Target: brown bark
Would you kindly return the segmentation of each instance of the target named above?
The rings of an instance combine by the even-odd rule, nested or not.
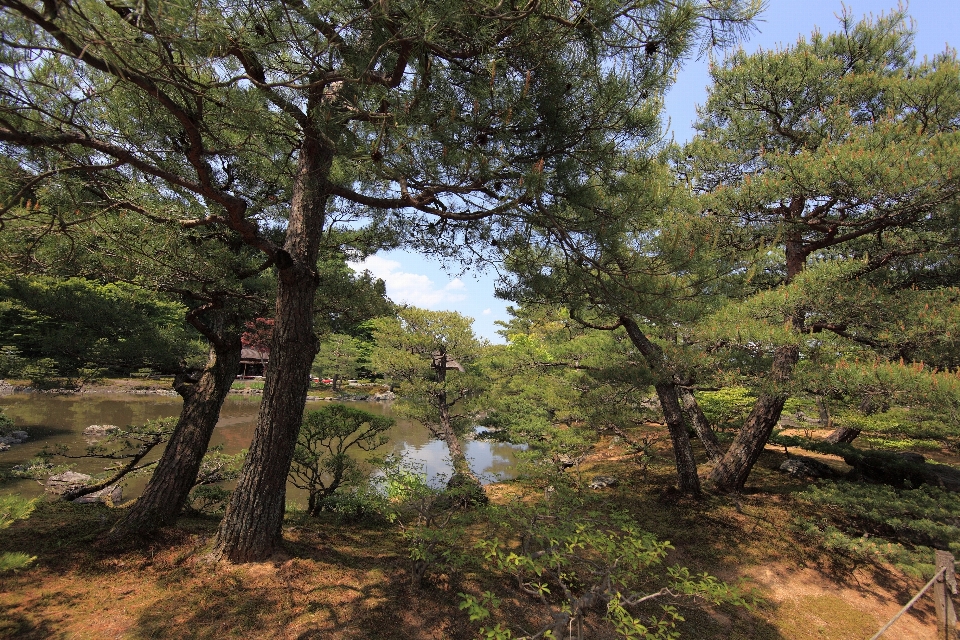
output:
[[[440,434],[447,446],[451,461],[453,472],[447,484],[448,488],[462,492],[461,501],[464,505],[479,503],[484,504],[488,499],[480,479],[471,470],[459,437],[454,430],[450,413],[450,403],[444,385],[447,373],[447,365],[449,356],[445,353],[441,353],[439,357],[435,358],[433,366],[437,380],[440,384],[440,389],[437,396],[437,404],[440,420]]]
[[[704,447],[707,455],[712,461],[717,462],[723,457],[724,452],[709,422],[699,406],[693,393],[690,389],[684,386],[677,386],[683,410]]]
[[[787,345],[776,348],[772,368],[772,381],[774,389],[759,396],[751,412],[724,456],[715,467],[710,476],[710,480],[720,492],[735,492],[742,489],[750,472],[754,466],[780,417],[787,395],[782,389],[782,385],[789,381],[794,367],[799,358],[799,347]]]
[[[299,150],[298,164],[284,248],[277,252],[276,263],[279,270],[276,309],[276,320],[262,402],[250,450],[213,544],[211,557],[236,562],[262,561],[272,555],[282,540],[281,529],[285,507],[285,493],[287,478],[304,412],[311,364],[317,351],[317,342],[313,332],[313,303],[318,284],[316,267],[329,187],[327,182],[332,156],[316,139],[308,136]]]
[[[826,428],[832,427],[833,422],[830,413],[828,401],[824,396],[818,396],[815,401],[818,413],[818,420],[821,427]]]
[[[682,494],[697,495],[701,493],[699,478],[697,474],[697,467],[687,429],[684,423],[682,410],[677,395],[676,385],[672,382],[662,382],[655,385],[656,390],[664,415],[671,438],[675,454],[678,479],[678,489]]]
[[[724,456],[717,464],[710,476],[710,480],[720,492],[735,492],[741,490],[780,418],[784,404],[788,396],[785,388],[799,359],[799,347],[792,345],[783,345],[775,349],[770,378],[772,389],[760,394],[751,412]],[[800,230],[794,230],[789,233],[785,242],[786,274],[785,283],[789,283],[803,271],[810,249],[805,245]],[[802,197],[792,199],[786,215],[787,220],[797,220],[801,218],[805,202]],[[798,310],[784,319],[796,330],[802,332],[804,324],[804,313]]]
[[[218,421],[221,408],[237,372],[242,348],[239,333],[232,337],[210,345],[207,363],[198,380],[192,382],[179,375],[174,386],[183,399],[183,405],[177,425],[142,496],[135,502],[107,535],[105,541],[118,540],[126,537],[148,535],[157,529],[174,523],[185,505],[194,484],[213,431]]]
[[[844,443],[850,444],[861,434],[861,429],[841,426],[837,428],[825,438],[826,442],[835,444]]]
[[[633,319],[622,315],[620,321],[634,345],[641,353],[659,380],[655,386],[669,431],[675,454],[678,479],[678,488],[682,494],[697,495],[701,493],[700,484],[692,448],[683,418],[683,414],[678,398],[677,386],[673,380],[673,376],[667,369],[663,352],[660,347],[648,339]]]

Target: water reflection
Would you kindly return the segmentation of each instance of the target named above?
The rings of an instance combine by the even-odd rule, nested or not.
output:
[[[39,453],[44,446],[52,449],[60,445],[70,447],[72,455],[84,452],[91,442],[81,432],[90,424],[130,425],[179,414],[181,402],[177,397],[118,395],[55,396],[43,394],[17,394],[0,397],[0,405],[18,428],[29,431],[31,440],[0,453],[0,467],[6,468],[25,462]],[[397,419],[396,425],[387,432],[388,444],[376,451],[377,456],[389,453],[405,456],[410,463],[427,474],[428,482],[436,484],[451,473],[451,465],[445,444],[431,438],[422,426],[412,421]],[[228,454],[248,448],[254,431],[259,405],[259,398],[230,396],[225,404],[211,442],[212,446],[221,445]],[[484,441],[467,441],[465,448],[472,470],[486,482],[509,478],[515,463],[514,448],[509,445]],[[0,486],[0,493],[16,492],[28,497],[43,494],[43,487],[34,480],[13,480]],[[110,464],[108,460],[81,459],[72,461],[77,471],[91,474],[100,472]],[[371,412],[396,418],[388,404],[355,402],[349,405]],[[146,479],[135,478],[125,483],[125,498],[135,497],[141,492]],[[306,504],[305,493],[288,485],[288,500]],[[319,402],[309,402],[306,410],[324,406]],[[147,461],[155,459],[161,454],[158,450]]]

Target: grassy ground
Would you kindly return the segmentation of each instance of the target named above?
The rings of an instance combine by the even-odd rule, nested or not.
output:
[[[215,517],[187,518],[138,549],[101,549],[94,542],[113,524],[121,511],[103,506],[45,503],[29,518],[0,533],[0,550],[23,551],[38,557],[33,566],[19,573],[0,576],[0,638],[202,638],[473,639],[477,628],[458,607],[461,592],[478,594],[489,588],[503,597],[497,618],[517,628],[534,628],[546,619],[538,604],[500,577],[464,572],[433,575],[423,586],[413,586],[409,553],[396,527],[382,522],[349,524],[290,513],[284,527],[285,550],[269,562],[239,566],[207,564],[203,553],[218,525]],[[793,496],[804,484],[773,471],[784,456],[771,448],[760,460],[747,492],[738,499],[710,496],[701,501],[677,500],[665,491],[673,479],[669,454],[663,450],[646,470],[618,446],[602,440],[584,466],[569,471],[585,482],[600,472],[619,476],[619,486],[603,490],[605,499],[632,514],[640,526],[675,544],[667,563],[679,563],[755,590],[761,601],[753,608],[683,606],[680,631],[685,639],[778,640],[870,638],[923,584],[888,567],[825,552],[791,526],[806,506]],[[888,637],[906,640],[934,638],[933,607],[927,602],[897,623]],[[580,637],[600,640],[614,636],[604,624],[593,621]],[[516,484],[490,487],[492,500],[506,500],[518,490]]]

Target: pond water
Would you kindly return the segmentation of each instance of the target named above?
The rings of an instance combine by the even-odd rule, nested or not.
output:
[[[6,468],[29,461],[45,446],[52,449],[59,445],[67,446],[71,455],[82,455],[91,441],[81,432],[92,424],[128,425],[140,424],[152,419],[178,416],[181,405],[180,397],[122,394],[57,395],[31,393],[0,396],[0,404],[7,416],[14,420],[15,428],[28,431],[30,439],[0,454],[0,467]],[[379,455],[390,453],[401,455],[427,475],[428,481],[435,483],[450,473],[451,467],[445,444],[430,437],[425,428],[415,422],[397,418],[393,413],[389,403],[351,402],[349,406],[396,418],[396,424],[388,433],[389,442],[375,452]],[[232,454],[248,448],[254,432],[259,404],[259,397],[229,396],[223,407],[219,421],[211,440],[211,446],[223,445],[225,453]],[[515,448],[510,445],[479,440],[467,440],[465,448],[472,468],[485,483],[509,478],[515,465]],[[28,498],[43,494],[43,487],[36,480],[12,480],[0,486],[0,493],[18,493]],[[101,472],[111,461],[92,459],[65,460],[58,458],[57,462],[72,462],[76,471],[93,474]],[[142,491],[146,478],[129,479],[124,485],[124,500],[135,497]],[[305,506],[307,493],[288,485],[288,501]],[[307,405],[307,411],[324,406],[324,402],[311,401]],[[151,454],[147,461],[160,457],[158,451]]]

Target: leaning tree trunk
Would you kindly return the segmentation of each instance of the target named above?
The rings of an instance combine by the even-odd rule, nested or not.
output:
[[[285,509],[286,482],[304,412],[311,364],[317,351],[317,342],[313,332],[313,303],[318,284],[316,266],[329,188],[326,182],[332,157],[316,138],[307,136],[299,151],[298,164],[284,248],[278,251],[275,260],[279,271],[276,307],[276,319],[266,380],[257,424],[249,452],[214,542],[210,557],[235,562],[262,561],[273,554],[282,540],[281,528]]]
[[[675,453],[678,482],[678,489],[682,494],[697,495],[701,493],[699,478],[697,474],[697,467],[687,429],[683,419],[683,413],[678,398],[676,385],[672,382],[662,382],[654,385],[662,408]]]
[[[704,447],[707,455],[715,463],[723,457],[724,452],[718,440],[716,435],[690,389],[679,384],[677,387],[683,410]]]
[[[699,495],[701,490],[695,459],[687,430],[683,420],[683,414],[678,398],[677,387],[670,372],[666,368],[664,355],[660,347],[648,339],[633,319],[622,315],[620,319],[634,346],[638,349],[660,381],[656,383],[655,387],[668,428],[675,454],[678,479],[678,488],[682,494]]]
[[[746,421],[723,457],[710,475],[710,480],[720,492],[736,492],[742,489],[752,469],[780,418],[787,396],[784,391],[775,390],[760,395]],[[772,382],[777,387],[781,387],[789,381],[794,367],[799,358],[799,347],[787,345],[776,348],[772,368]]]
[[[844,443],[849,444],[853,442],[861,433],[862,429],[858,428],[843,426],[838,427],[825,438],[825,442],[836,444]],[[866,395],[860,400],[859,409],[865,416],[869,416],[875,413],[881,406],[872,395]]]
[[[837,428],[826,437],[824,441],[832,444],[851,443],[861,434],[862,430],[858,428],[855,428],[842,426]]]
[[[450,413],[450,403],[445,389],[448,355],[444,353],[437,359],[438,363],[434,365],[435,374],[440,388],[436,397],[439,416],[440,434],[447,446],[451,461],[453,472],[447,483],[447,487],[460,493],[460,502],[465,506],[476,504],[485,504],[489,501],[480,479],[471,470],[460,440],[454,429]]]
[[[213,431],[218,421],[221,408],[238,370],[242,348],[239,333],[231,337],[211,343],[207,363],[198,380],[189,380],[182,374],[177,376],[174,387],[183,398],[183,405],[177,425],[144,492],[106,536],[105,541],[117,540],[130,536],[143,536],[174,522],[182,510],[194,484]]]
[[[736,492],[741,490],[779,420],[787,397],[786,385],[790,380],[799,358],[799,346],[784,345],[775,349],[770,376],[771,388],[760,395],[747,419],[724,456],[716,466],[709,479],[720,492]],[[785,251],[786,283],[790,282],[803,271],[810,248],[804,244],[801,229],[795,228],[789,232],[784,245]],[[804,324],[804,312],[797,308],[784,320],[796,330],[802,332]],[[800,219],[806,200],[798,197],[791,200],[787,219]]]

